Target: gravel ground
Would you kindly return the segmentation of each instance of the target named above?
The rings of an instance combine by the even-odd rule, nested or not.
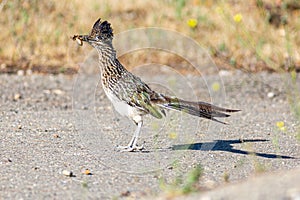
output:
[[[134,72],[139,75],[155,89],[189,100],[201,100],[210,101],[223,106],[243,110],[224,120],[231,125],[224,125],[172,111],[168,112],[166,119],[158,120],[146,117],[139,142],[145,144],[145,150],[141,152],[119,152],[114,148],[119,144],[124,145],[128,142],[135,127],[131,122],[116,113],[104,95],[100,85],[98,75],[80,72],[78,76],[48,75],[0,75],[1,109],[0,127],[1,141],[0,150],[1,154],[0,167],[0,199],[76,199],[145,198],[158,195],[162,198],[170,192],[162,186],[172,183],[177,179],[183,177],[197,165],[201,164],[204,174],[197,183],[201,190],[216,192],[216,199],[222,199],[222,194],[218,188],[232,184],[238,193],[239,183],[255,179],[257,175],[268,172],[294,170],[290,173],[296,173],[300,163],[300,148],[296,136],[298,123],[291,111],[286,91],[288,80],[286,75],[262,73],[253,75],[239,72],[223,72],[218,75],[210,75],[205,77],[183,76],[164,70],[158,75],[147,74],[142,67]],[[279,129],[275,123],[284,121],[284,128]],[[298,75],[296,88],[300,89],[300,80]],[[278,198],[283,198],[286,193],[282,193]],[[285,183],[282,190],[290,186]],[[271,180],[280,179],[280,175]],[[224,197],[230,198],[227,193]]]

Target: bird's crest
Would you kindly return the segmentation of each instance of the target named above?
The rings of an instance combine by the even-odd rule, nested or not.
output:
[[[113,37],[113,30],[110,23],[106,21],[101,22],[101,18],[100,18],[94,23],[90,36],[95,37],[97,37],[103,39],[108,39]]]

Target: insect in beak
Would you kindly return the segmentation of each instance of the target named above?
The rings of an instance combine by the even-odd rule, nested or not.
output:
[[[81,36],[79,35],[75,35],[72,37],[70,38],[78,43],[78,45],[82,46],[83,44],[83,40]]]

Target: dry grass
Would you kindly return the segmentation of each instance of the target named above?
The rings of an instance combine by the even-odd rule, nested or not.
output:
[[[300,69],[300,2],[296,0],[277,1],[257,0],[243,1],[227,0],[189,0],[133,1],[122,2],[115,0],[108,0],[98,1],[88,0],[83,2],[78,0],[68,1],[6,0],[0,2],[1,15],[0,22],[1,31],[0,40],[0,71],[13,72],[20,68],[46,72],[76,72],[77,64],[82,61],[87,53],[92,48],[81,48],[74,42],[69,39],[72,35],[80,33],[88,33],[95,20],[100,17],[108,20],[112,23],[115,34],[136,27],[162,27],[178,31],[193,38],[203,46],[208,49],[217,64],[223,67],[229,67],[242,68],[248,71],[270,70],[275,71]],[[190,19],[196,19],[196,26],[186,23]],[[124,62],[134,66],[134,62],[122,58]],[[167,63],[174,59],[163,55]],[[159,61],[165,60],[157,56]]]

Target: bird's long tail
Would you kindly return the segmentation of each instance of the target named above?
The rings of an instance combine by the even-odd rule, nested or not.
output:
[[[159,105],[164,108],[176,110],[180,111],[185,112],[192,115],[209,119],[225,124],[227,124],[214,118],[217,117],[221,117],[219,118],[229,117],[230,115],[225,113],[237,112],[241,110],[233,109],[229,109],[216,106],[213,105],[208,103],[202,102],[195,102],[187,101],[172,97],[163,96],[164,98],[164,102],[161,102]]]

